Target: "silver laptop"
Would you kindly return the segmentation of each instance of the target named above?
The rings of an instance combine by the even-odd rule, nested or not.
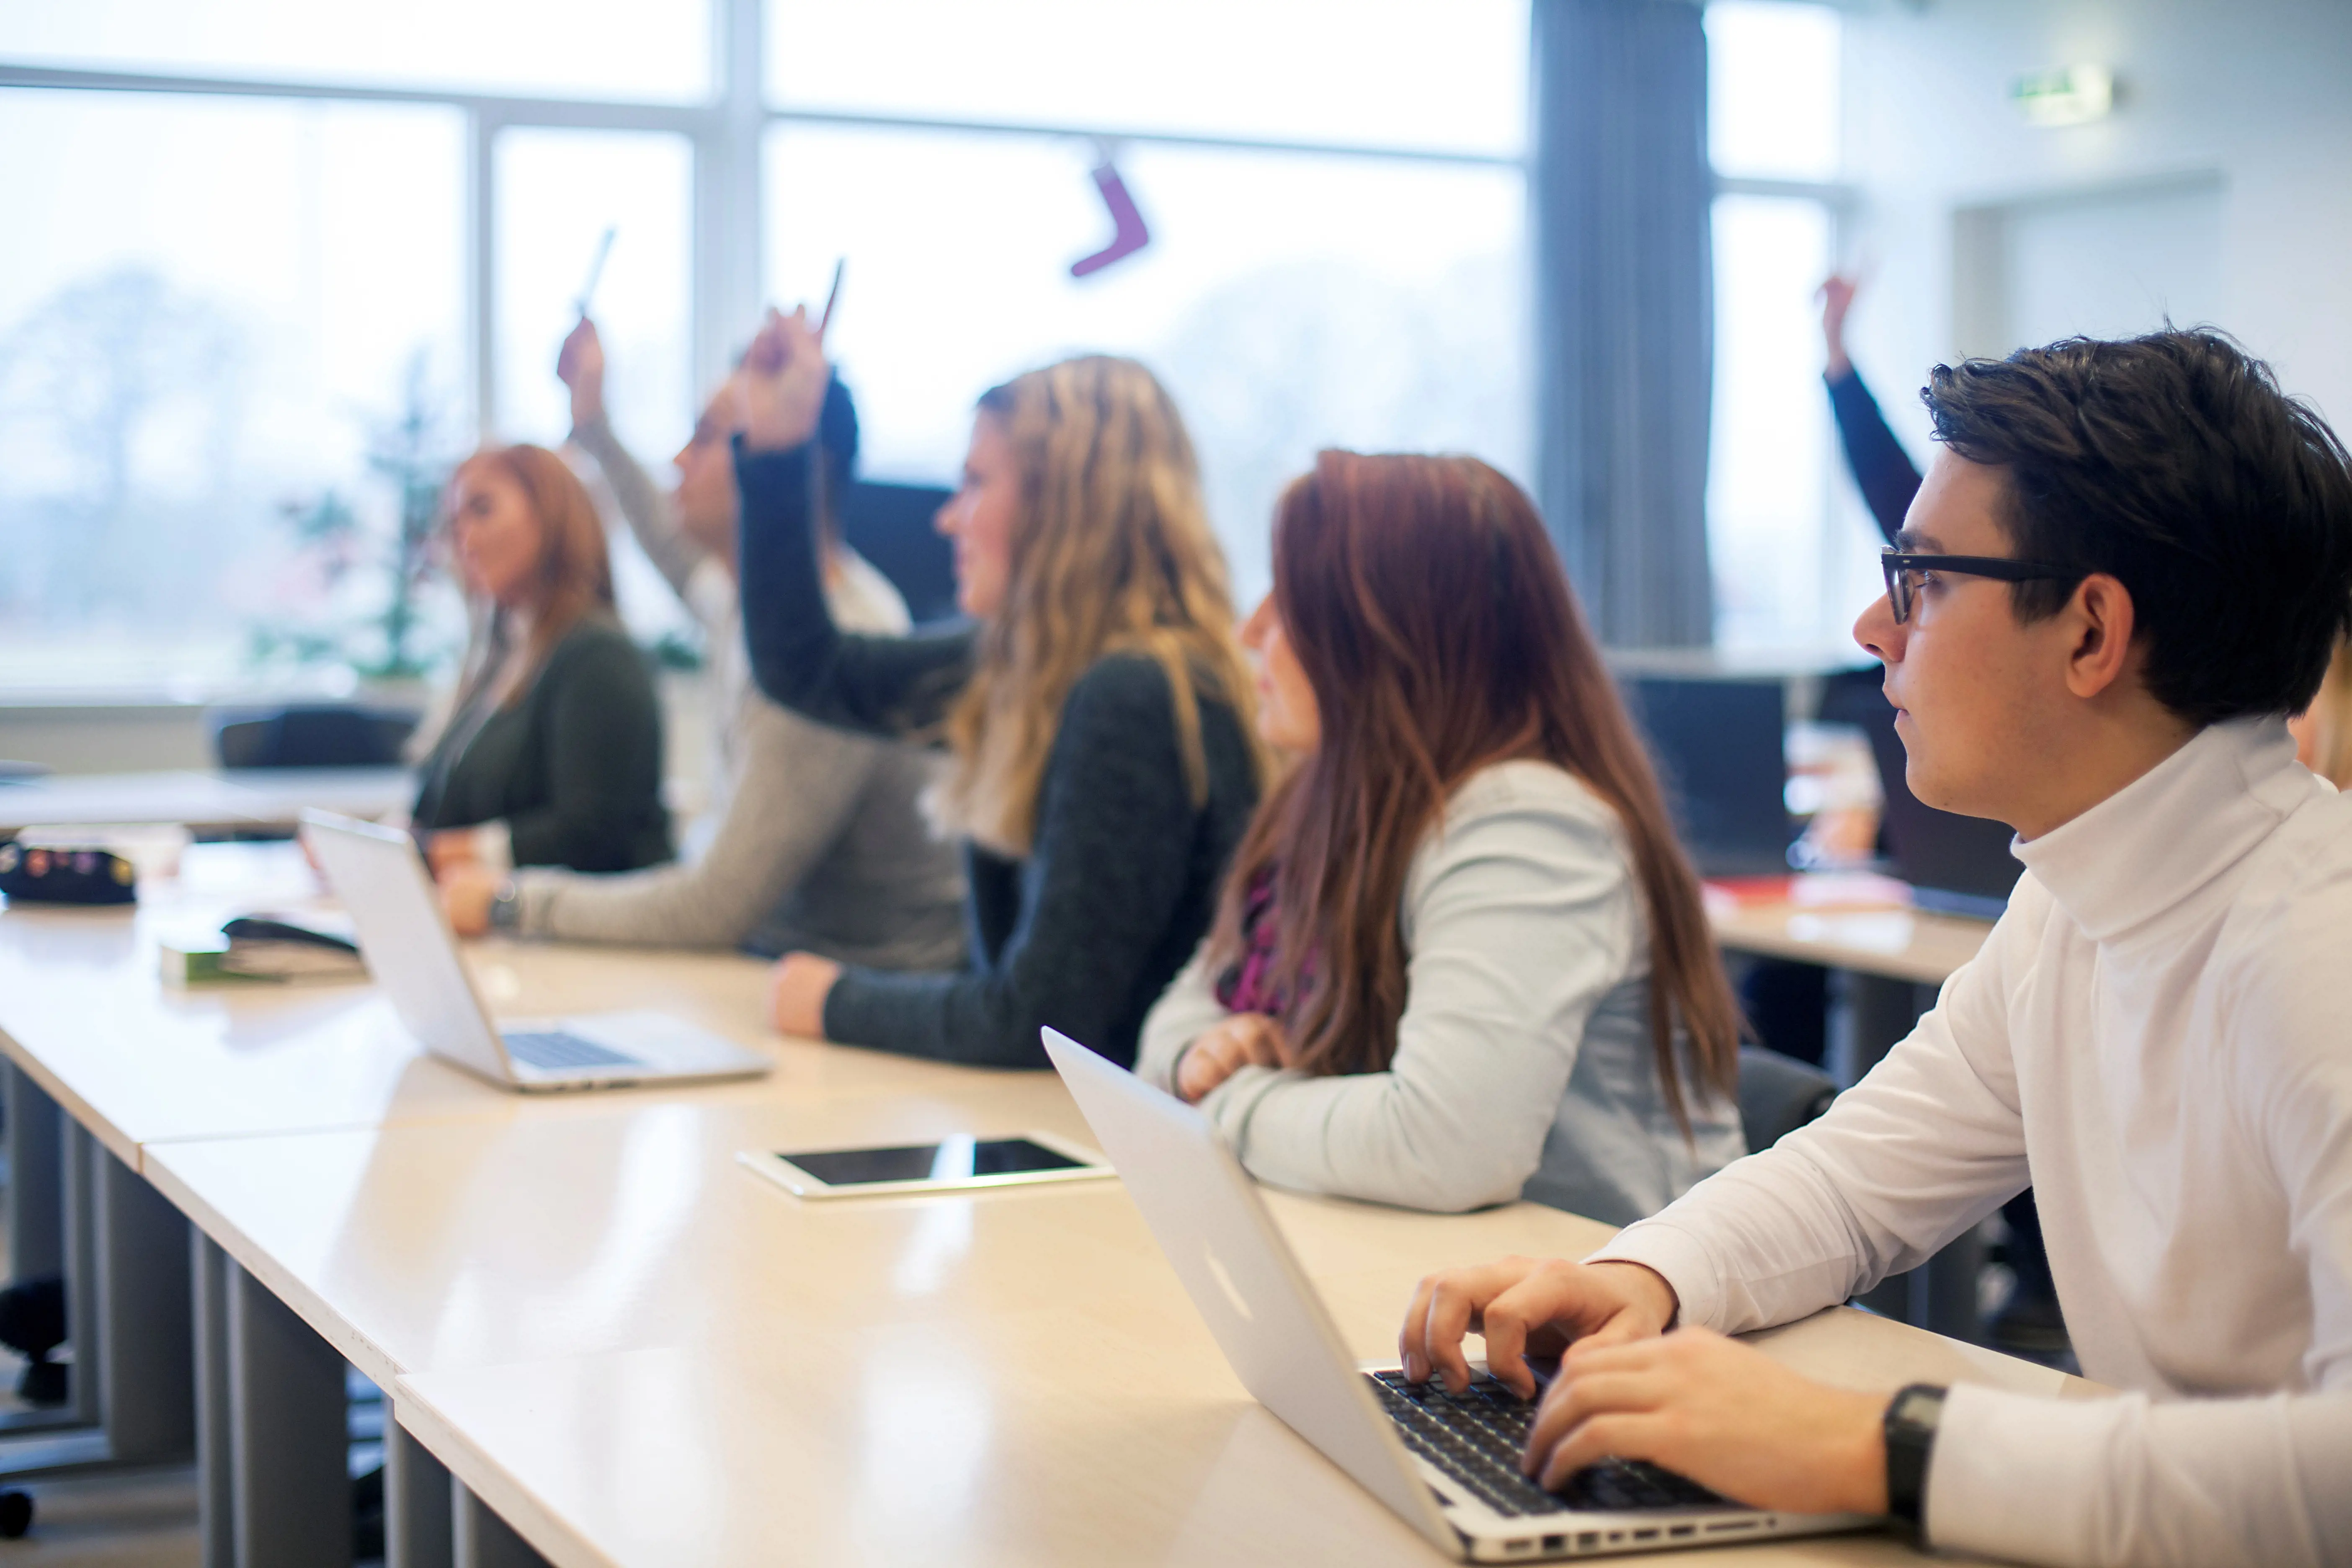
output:
[[[445,920],[436,890],[408,834],[323,812],[306,811],[302,819],[303,837],[353,922],[362,955],[404,1025],[428,1051],[482,1077],[526,1091],[586,1089],[638,1083],[758,1076],[772,1070],[767,1058],[705,1030],[650,1011],[618,1012],[497,1026],[483,1006]]]
[[[1459,1560],[1502,1562],[1685,1548],[1866,1527],[1882,1521],[1864,1515],[1796,1515],[1732,1504],[1670,1471],[1615,1459],[1580,1472],[1561,1493],[1547,1492],[1519,1474],[1517,1459],[1536,1408],[1483,1373],[1457,1397],[1435,1382],[1409,1385],[1394,1363],[1356,1365],[1244,1171],[1202,1114],[1050,1028],[1042,1032],[1050,1057],[1234,1371],[1254,1396],[1438,1547]]]

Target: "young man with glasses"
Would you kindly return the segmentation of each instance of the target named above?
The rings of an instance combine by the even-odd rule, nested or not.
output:
[[[1927,804],[2012,825],[2026,872],[1979,958],[1953,976],[1913,1035],[1818,1122],[1719,1173],[1580,1264],[1517,1258],[1424,1279],[1401,1336],[1408,1373],[1464,1381],[1463,1335],[1482,1331],[1495,1374],[1532,1394],[1525,1354],[1568,1350],[1530,1438],[1528,1467],[1550,1481],[1608,1454],[1655,1461],[1759,1507],[1894,1513],[1939,1545],[2048,1563],[2315,1564],[2352,1563],[2352,805],[2298,765],[2284,719],[2309,701],[2352,607],[2352,472],[2333,432],[2223,338],[2168,331],[2123,342],[2073,342],[1935,372],[1926,394],[1941,446],[1856,637],[1884,665],[1914,792]],[[2037,1192],[2061,1301],[2086,1375],[2126,1391],[2119,1399],[2043,1401],[1969,1385],[1861,1393],[1821,1385],[1723,1336],[1800,1318],[1922,1262],[2030,1182]]]

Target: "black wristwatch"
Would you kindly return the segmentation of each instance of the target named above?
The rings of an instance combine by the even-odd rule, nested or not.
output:
[[[489,930],[501,932],[513,932],[520,929],[521,915],[519,888],[511,878],[501,882],[489,905],[488,915]]]
[[[1909,1385],[1898,1392],[1886,1408],[1883,1420],[1888,1515],[1906,1526],[1916,1540],[1924,1533],[1926,1486],[1935,1440],[1947,1393],[1946,1387],[1923,1384]]]

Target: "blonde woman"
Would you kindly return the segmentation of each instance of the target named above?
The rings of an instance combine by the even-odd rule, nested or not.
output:
[[[1258,754],[1223,559],[1206,523],[1190,439],[1167,394],[1140,364],[1107,357],[1076,358],[1018,377],[981,398],[961,487],[938,521],[955,545],[959,602],[970,623],[906,637],[845,636],[825,611],[813,529],[814,434],[830,371],[805,318],[772,316],[746,363],[738,479],[742,499],[741,580],[747,641],[756,679],[773,700],[824,721],[875,732],[939,736],[952,755],[935,805],[940,823],[965,840],[971,956],[961,971],[886,974],[794,952],[775,972],[773,1018],[780,1030],[966,1063],[1044,1067],[1039,1026],[1053,1025],[1124,1064],[1132,1060],[1143,1016],[1209,928],[1225,861],[1245,828],[1259,790]]]
[[[2298,759],[2307,767],[2342,790],[2352,790],[2352,641],[2338,639],[2316,697],[2305,711],[2289,721],[2296,740]]]
[[[605,540],[592,500],[579,480],[556,455],[535,446],[485,448],[459,466],[448,487],[448,542],[471,609],[473,631],[451,713],[427,756],[413,823],[438,872],[464,863],[562,866],[586,871],[628,870],[669,858],[669,826],[659,798],[662,730],[646,665],[617,619]]]

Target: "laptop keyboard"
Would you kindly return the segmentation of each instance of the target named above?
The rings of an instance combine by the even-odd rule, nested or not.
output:
[[[558,1070],[581,1068],[642,1065],[635,1058],[564,1031],[504,1031],[501,1037],[507,1050],[516,1060],[541,1069]]]
[[[1478,1377],[1462,1395],[1452,1394],[1435,1379],[1419,1385],[1407,1382],[1401,1371],[1366,1374],[1406,1444],[1501,1515],[1515,1517],[1547,1514],[1564,1510],[1642,1511],[1728,1506],[1720,1496],[1669,1471],[1638,1461],[1610,1459],[1575,1473],[1557,1493],[1546,1490],[1520,1473],[1519,1458],[1538,1407],[1491,1378]]]

